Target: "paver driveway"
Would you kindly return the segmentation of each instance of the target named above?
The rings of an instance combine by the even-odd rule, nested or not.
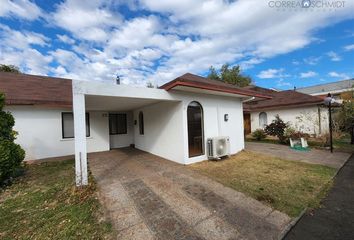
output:
[[[89,154],[89,166],[99,187],[99,197],[106,209],[118,234],[117,239],[160,239],[164,240],[172,239],[277,239],[288,224],[290,219],[287,215],[272,209],[253,199],[213,181],[190,170],[186,166],[180,165],[156,156],[132,148],[126,148],[105,152]]]

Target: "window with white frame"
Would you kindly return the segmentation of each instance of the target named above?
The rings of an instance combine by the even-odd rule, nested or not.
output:
[[[268,123],[267,122],[267,114],[265,112],[261,112],[259,115],[259,127],[261,128],[265,128]]]

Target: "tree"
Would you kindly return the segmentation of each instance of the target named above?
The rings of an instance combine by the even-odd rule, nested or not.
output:
[[[17,73],[21,73],[18,67],[13,65],[10,65],[0,64],[0,72],[6,72]]]
[[[286,143],[287,138],[285,134],[285,131],[288,126],[288,124],[283,121],[279,116],[280,115],[276,115],[274,120],[273,120],[271,124],[270,124],[265,127],[265,131],[267,135],[276,136],[278,137],[280,143]]]
[[[349,91],[349,92],[342,94],[343,102],[343,103],[336,117],[336,121],[338,124],[340,129],[345,132],[349,133],[351,136],[351,144],[354,144],[354,91]]]
[[[3,110],[5,103],[5,96],[0,93],[0,186],[7,183],[12,177],[16,176],[21,168],[21,164],[24,158],[25,154],[24,150],[18,144],[14,143],[17,133],[13,129],[15,122],[14,118],[10,113]]]
[[[212,66],[210,66],[209,71],[208,78],[210,79],[217,80],[221,80],[219,75],[215,68]]]
[[[209,69],[208,79],[219,80],[220,80],[227,83],[235,85],[239,87],[244,87],[250,85],[252,81],[250,77],[242,75],[241,72],[240,66],[237,65],[230,68],[229,64],[224,64],[219,71],[219,72],[215,70],[215,69],[212,65]]]

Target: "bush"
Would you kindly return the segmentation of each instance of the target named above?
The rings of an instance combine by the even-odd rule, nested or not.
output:
[[[309,134],[301,132],[302,131],[298,131],[291,127],[287,127],[285,130],[284,134],[286,138],[287,139],[291,139],[289,138],[296,139],[305,138],[309,138],[310,136]]]
[[[260,141],[266,138],[266,134],[264,130],[262,129],[258,129],[256,130],[252,133],[252,137],[258,141]]]
[[[0,186],[4,185],[13,177],[17,176],[21,169],[21,164],[25,156],[25,152],[18,144],[14,143],[17,132],[13,131],[13,127],[15,123],[13,116],[8,112],[4,112],[3,108],[5,104],[5,98],[3,94],[0,94]]]
[[[285,135],[285,130],[288,126],[288,124],[283,121],[279,116],[280,115],[276,115],[275,119],[273,120],[271,124],[267,125],[265,128],[265,132],[267,135],[276,136],[279,140],[280,143],[286,143],[287,138]]]

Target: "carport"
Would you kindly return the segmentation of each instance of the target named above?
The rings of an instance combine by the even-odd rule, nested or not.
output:
[[[87,162],[87,150],[86,127],[86,111],[95,111],[106,112],[106,114],[112,111],[133,111],[140,108],[164,102],[168,102],[174,105],[178,106],[180,101],[176,99],[166,91],[161,89],[141,88],[123,85],[118,85],[106,84],[98,82],[73,81],[73,103],[74,123],[75,145],[75,162],[76,184],[77,186],[88,185]]]

